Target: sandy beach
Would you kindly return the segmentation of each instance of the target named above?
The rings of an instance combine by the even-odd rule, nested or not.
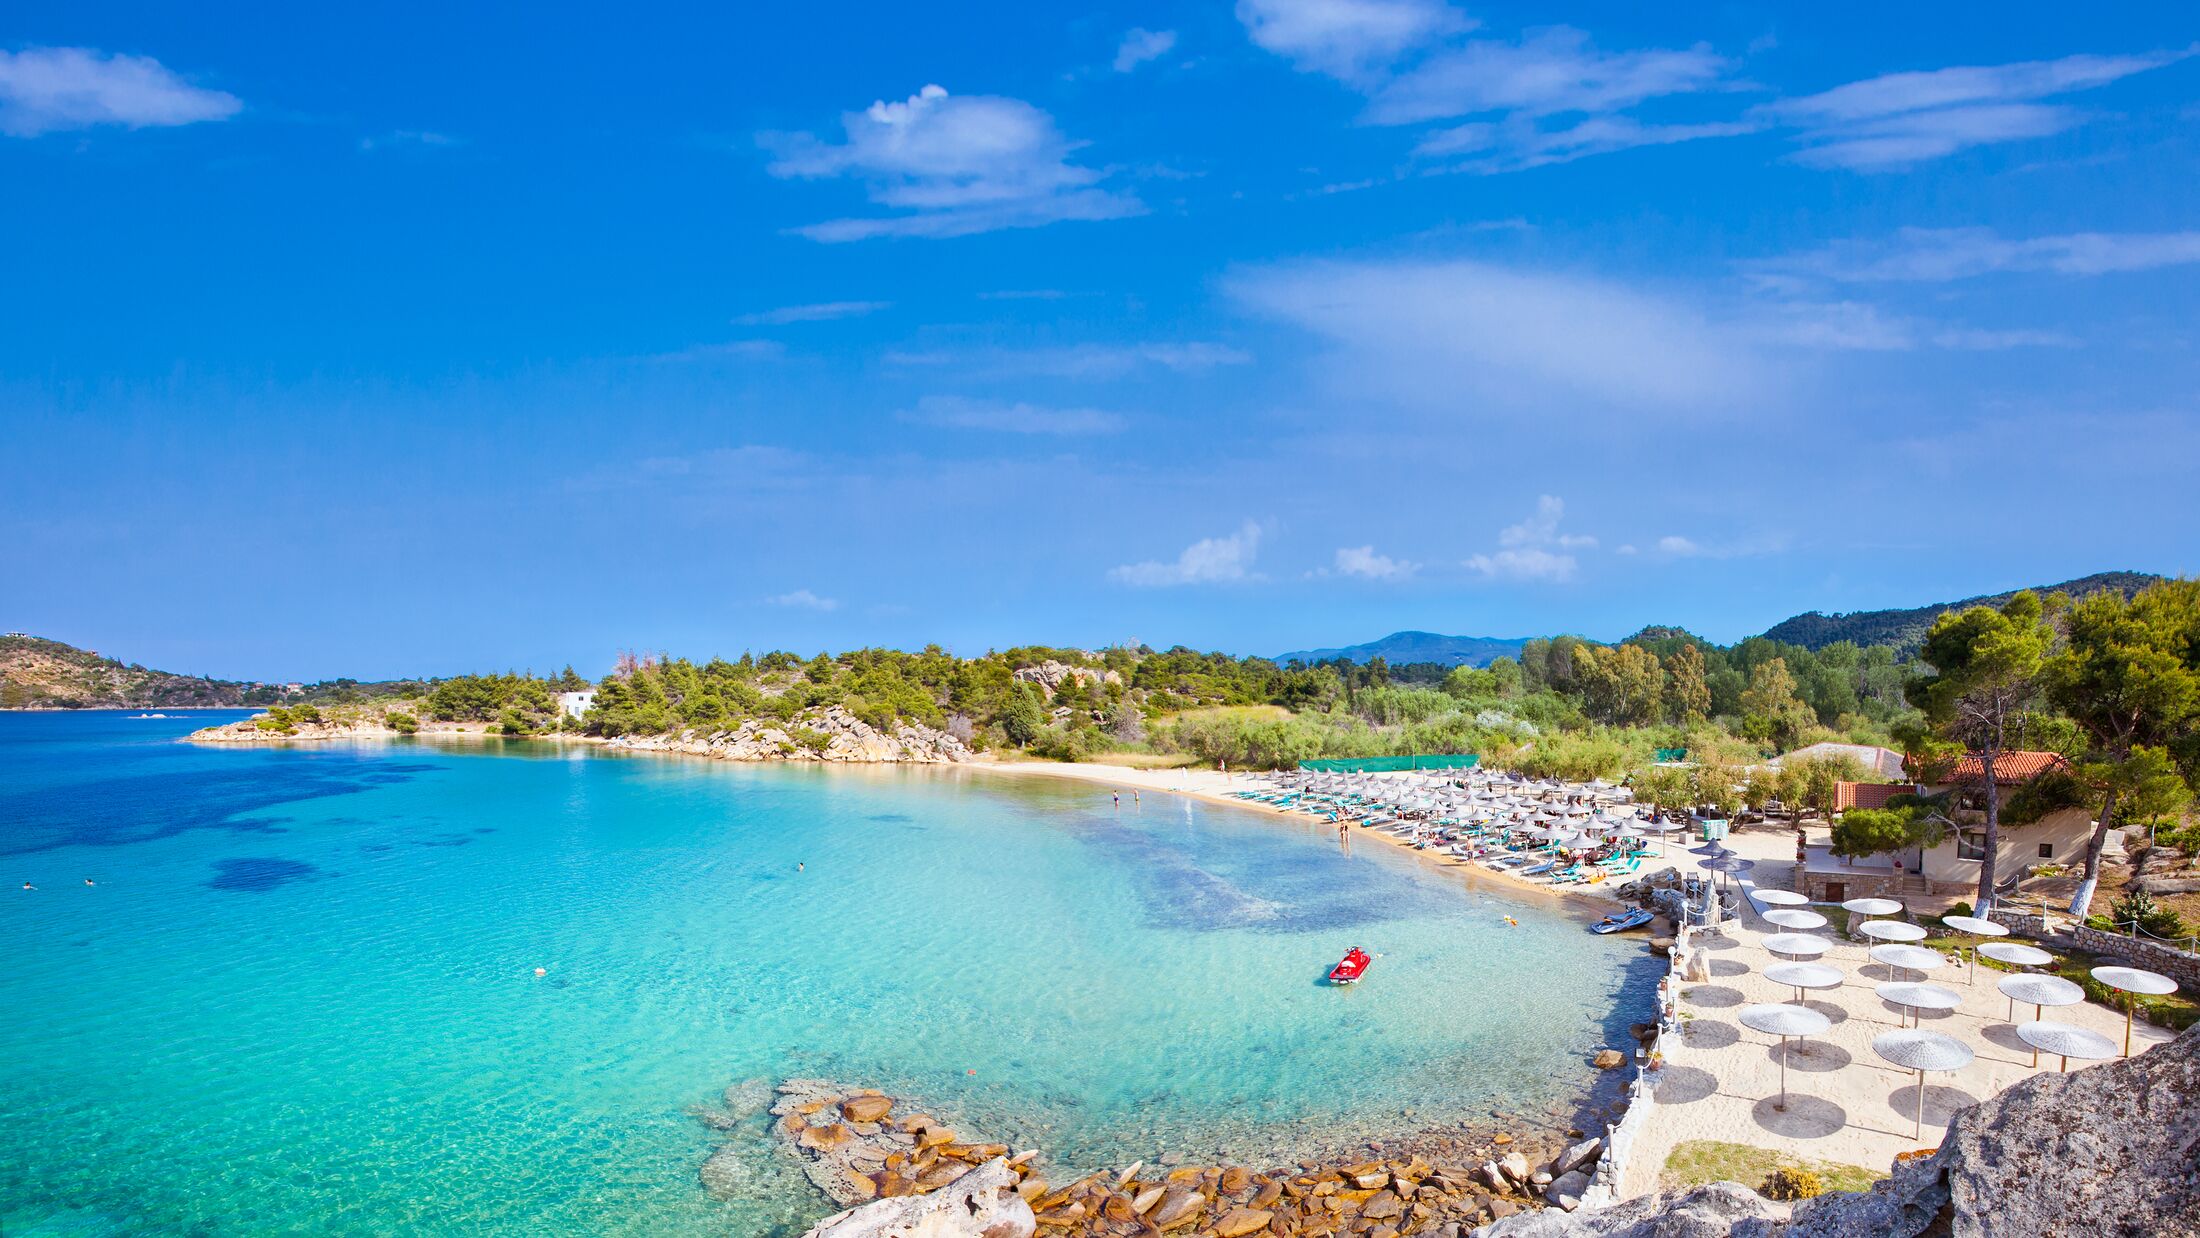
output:
[[[1227,773],[1205,769],[1143,769],[1092,762],[1072,763],[980,760],[961,767],[1013,775],[1075,780],[1146,793],[1172,794],[1282,818],[1292,823],[1329,832],[1329,825],[1309,816],[1238,798],[1235,793],[1272,786],[1265,773]],[[1590,922],[1603,918],[1619,900],[1604,886],[1561,889],[1483,867],[1479,863],[1413,847],[1396,835],[1355,826],[1349,830],[1353,844],[1376,843],[1414,857],[1425,866],[1473,886],[1498,889],[1548,902]],[[1664,864],[1645,861],[1646,873]]]

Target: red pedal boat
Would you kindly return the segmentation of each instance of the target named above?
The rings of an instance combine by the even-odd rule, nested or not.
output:
[[[1358,947],[1353,947],[1328,974],[1328,982],[1335,985],[1347,985],[1357,982],[1371,962],[1371,956]]]

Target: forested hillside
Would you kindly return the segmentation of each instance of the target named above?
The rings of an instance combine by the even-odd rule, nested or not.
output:
[[[426,685],[416,681],[359,682],[347,679],[300,685],[294,692],[286,685],[234,681],[153,670],[53,640],[18,634],[0,637],[0,708],[19,709],[251,707],[287,701],[341,703],[422,691]]]
[[[1860,646],[1887,645],[1905,658],[1915,653],[1935,619],[1945,612],[1982,605],[2000,608],[2020,590],[1909,609],[1852,612],[1829,615],[1814,611],[1792,617],[1765,631],[1764,638],[1817,650],[1843,640]],[[2039,586],[2031,590],[2043,596],[2060,592],[2078,598],[2113,589],[2127,597],[2163,578],[2154,574],[2117,571],[2098,573],[2056,585]]]

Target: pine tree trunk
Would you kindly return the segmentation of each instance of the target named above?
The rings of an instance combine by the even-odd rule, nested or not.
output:
[[[2069,906],[2070,915],[2082,922],[2089,913],[2090,903],[2097,889],[2100,863],[2106,839],[2113,826],[2113,817],[2118,797],[2117,792],[2113,788],[2106,793],[2103,805],[2085,855],[2082,879]]]
[[[1982,766],[1986,793],[1984,849],[1981,862],[1977,904],[1973,915],[1984,917],[1990,913],[1995,901],[1996,862],[1998,857],[1998,825],[1999,791],[1995,772],[1997,747],[1989,746],[1982,750]]]

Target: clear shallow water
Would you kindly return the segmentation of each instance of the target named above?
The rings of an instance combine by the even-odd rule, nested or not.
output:
[[[825,1211],[755,1130],[749,1197],[727,1203],[702,1191],[695,1170],[722,1139],[684,1112],[744,1080],[819,1075],[914,1095],[975,1134],[1040,1146],[1072,1164],[1122,1163],[1160,1151],[1251,1159],[1462,1118],[1564,1106],[1587,1083],[1583,1059],[1645,1007],[1655,977],[1636,944],[1596,938],[1554,911],[1440,877],[1394,849],[1363,843],[1347,858],[1327,830],[1157,795],[1116,812],[1105,789],[950,771],[748,767],[536,745],[399,743],[224,751],[173,742],[223,715],[151,722],[103,712],[0,716],[0,1233],[62,1234],[295,1232],[766,1233]],[[1327,989],[1320,975],[1353,943],[1380,955],[1357,989]]]

